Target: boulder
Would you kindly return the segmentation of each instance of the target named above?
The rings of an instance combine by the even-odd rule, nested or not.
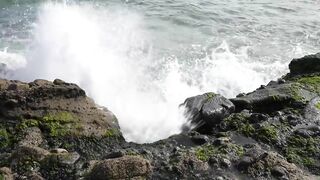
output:
[[[57,79],[53,82],[45,80],[38,80],[28,83],[10,80],[0,79],[0,122],[10,121],[19,126],[23,130],[30,127],[37,127],[41,129],[42,133],[46,136],[57,137],[69,135],[78,136],[88,136],[103,137],[110,134],[111,131],[114,132],[109,138],[123,139],[119,127],[116,117],[109,111],[96,105],[93,100],[87,97],[85,91],[75,84],[65,82]],[[37,134],[30,134],[26,136],[32,136]],[[38,134],[36,138],[40,138]],[[29,143],[27,139],[26,143]]]
[[[220,95],[212,93],[205,93],[205,94],[187,98],[183,104],[186,108],[186,116],[188,117],[189,121],[193,127],[193,128],[190,129],[194,129],[200,132],[209,132],[212,127],[220,122],[224,118],[228,116],[235,111],[235,107],[231,101]]]
[[[295,59],[294,59],[290,62],[289,66],[290,72],[290,76],[300,75],[305,74],[315,73],[320,72],[320,53],[316,53],[318,54],[308,55],[301,58]]]
[[[280,110],[286,107],[295,107],[297,108],[302,106],[306,102],[310,101],[313,97],[317,96],[317,93],[311,91],[307,88],[304,88],[301,84],[294,82],[286,82],[288,83],[274,85],[276,84],[269,85],[262,89],[258,89],[254,91],[243,96],[234,98],[229,100],[236,106],[236,111],[239,112],[245,109],[253,110],[255,112],[261,112],[266,113]]]
[[[118,179],[129,179],[137,177],[147,177],[151,174],[152,170],[151,163],[147,160],[137,156],[123,156],[123,157],[111,159],[104,160],[99,162],[95,165],[91,171],[88,179],[93,180],[97,180]]]

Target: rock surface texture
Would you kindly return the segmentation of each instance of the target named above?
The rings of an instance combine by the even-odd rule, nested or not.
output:
[[[30,83],[1,79],[0,84],[0,180],[7,179],[37,179],[41,180],[76,179],[98,180],[107,179],[200,179],[233,180],[259,179],[299,180],[320,179],[320,54],[314,54],[298,59],[294,59],[289,65],[290,73],[252,92],[229,99],[214,93],[208,93],[188,98],[181,106],[186,106],[186,116],[188,121],[183,128],[183,133],[149,144],[138,144],[125,142],[123,138],[115,116],[105,108],[97,106],[86,94],[81,88],[76,85],[59,80],[52,82],[44,80],[36,80]]]

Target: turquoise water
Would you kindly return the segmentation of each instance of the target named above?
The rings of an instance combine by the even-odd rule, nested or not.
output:
[[[50,79],[59,78],[80,84],[96,102],[109,108],[119,117],[120,125],[125,136],[129,141],[144,142],[151,142],[179,132],[181,126],[186,120],[178,106],[187,97],[210,91],[216,92],[228,97],[233,97],[239,93],[252,91],[259,86],[279,77],[288,72],[287,66],[291,59],[311,53],[319,52],[320,42],[320,2],[313,0],[298,0],[294,1],[274,0],[261,1],[241,0],[211,1],[205,0],[194,0],[156,1],[152,0],[138,1],[129,0],[125,1],[112,0],[108,1],[97,0],[93,1],[85,0],[80,1],[0,0],[0,62],[7,65],[6,73],[2,73],[0,77],[25,80],[32,80],[38,78]]]

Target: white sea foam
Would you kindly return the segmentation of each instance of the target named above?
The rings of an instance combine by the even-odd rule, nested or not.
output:
[[[142,143],[155,141],[180,132],[181,127],[186,121],[183,111],[179,106],[187,97],[210,91],[220,93],[228,97],[232,97],[241,92],[247,92],[286,71],[286,65],[278,61],[268,62],[252,62],[248,56],[248,47],[244,47],[235,52],[231,52],[227,42],[222,42],[220,46],[213,48],[205,58],[194,59],[187,67],[184,61],[173,55],[157,59],[154,52],[149,32],[144,27],[144,21],[143,16],[125,9],[101,9],[97,7],[82,5],[71,5],[47,3],[39,13],[34,32],[34,41],[27,56],[28,62],[25,68],[15,74],[18,79],[32,80],[37,78],[52,79],[59,78],[76,83],[83,87],[96,102],[109,108],[118,117],[122,132],[127,140]]]
[[[10,70],[15,70],[24,67],[26,65],[26,61],[25,57],[17,53],[14,53],[8,52],[8,48],[5,48],[2,52],[0,49],[0,63],[5,64],[7,69]]]
[[[26,66],[26,61],[25,57],[17,53],[8,52],[8,48],[5,48],[2,52],[0,49],[0,78],[10,78],[12,74],[12,72],[18,69]]]

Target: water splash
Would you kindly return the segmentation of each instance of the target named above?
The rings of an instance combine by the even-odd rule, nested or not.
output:
[[[8,47],[6,47],[2,52],[0,49],[0,78],[10,78],[12,73],[11,72],[26,66],[26,61],[25,57],[17,53],[8,52]]]
[[[186,121],[183,108],[178,106],[188,97],[210,91],[216,92],[228,97],[232,97],[241,92],[247,92],[251,90],[284,72],[287,65],[278,61],[266,62],[252,61],[248,54],[249,46],[240,47],[235,51],[231,50],[226,40],[218,46],[206,51],[205,56],[195,57],[188,61],[174,54],[164,55],[159,57],[159,53],[153,49],[152,34],[145,28],[144,17],[123,7],[102,8],[90,5],[67,5],[63,3],[46,3],[39,13],[37,22],[34,31],[34,39],[27,58],[28,62],[26,67],[16,72],[17,79],[32,80],[38,78],[51,79],[59,78],[78,84],[86,90],[90,96],[94,98],[97,103],[107,107],[116,114],[126,140],[142,143],[155,141],[180,132],[182,126]],[[182,51],[182,54],[190,55],[190,51]]]
[[[117,116],[124,135],[128,141],[143,142],[151,142],[180,132],[180,128],[185,120],[178,106],[184,98],[196,92],[189,93],[188,86],[180,80],[179,72],[173,67],[160,79],[153,79],[157,75],[157,71],[151,72],[153,62],[151,49],[148,43],[148,35],[144,30],[141,17],[137,14],[124,10],[97,10],[90,6],[80,6],[76,5],[68,6],[50,3],[45,5],[39,15],[39,19],[35,29],[35,39],[30,51],[26,68],[17,73],[18,78],[26,77],[30,80],[37,78],[51,79],[58,78],[80,84],[96,102],[111,109]]]

